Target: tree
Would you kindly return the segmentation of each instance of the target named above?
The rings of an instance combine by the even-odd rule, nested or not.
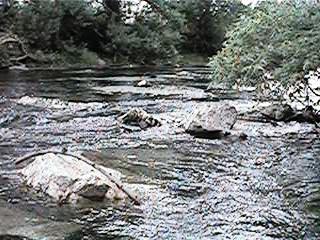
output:
[[[315,70],[320,64],[320,58],[318,47],[320,40],[320,5],[309,1],[303,1],[298,0],[289,2],[285,1],[278,3],[271,1],[262,2],[253,9],[247,9],[247,12],[239,18],[233,29],[228,32],[226,42],[223,49],[217,55],[212,57],[211,64],[213,71],[212,77],[215,82],[222,82],[232,85],[236,83],[246,85],[257,86],[266,82],[272,80],[277,82],[284,86],[288,86],[302,80],[304,76],[311,70]]]

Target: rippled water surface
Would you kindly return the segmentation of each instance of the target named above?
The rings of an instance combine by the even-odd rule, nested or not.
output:
[[[209,94],[204,91],[209,81],[208,76],[209,71],[206,67],[194,66],[182,68],[120,68],[99,70],[4,72],[0,74],[0,234],[25,236],[31,239],[259,239],[320,239],[320,140],[316,133],[287,134],[280,137],[250,136],[245,142],[231,136],[222,140],[197,139],[185,134],[182,127],[192,110],[205,103],[227,100],[237,106],[240,101],[247,101],[252,96],[232,93]],[[119,170],[126,176],[124,180],[140,190],[143,201],[141,206],[126,205],[117,203],[103,203],[58,206],[45,196],[37,194],[21,186],[13,161],[24,154],[52,147],[65,147],[71,151],[78,150],[95,152],[97,163]],[[132,107],[141,107],[164,122],[163,126],[142,131],[129,131],[119,127],[115,118]],[[147,80],[153,85],[149,88],[134,88],[134,83],[143,79]]]

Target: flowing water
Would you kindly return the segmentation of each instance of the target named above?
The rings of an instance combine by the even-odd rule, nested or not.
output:
[[[320,239],[320,138],[313,132],[266,137],[255,133],[245,141],[232,137],[221,140],[196,139],[185,133],[182,127],[192,110],[207,102],[228,101],[236,105],[251,98],[250,94],[237,94],[231,91],[214,95],[205,92],[208,81],[209,69],[200,65],[181,68],[164,67],[158,68],[129,68],[123,67],[99,70],[31,71],[2,71],[0,75],[0,239],[24,239],[12,236],[24,236],[30,239],[312,239]],[[54,147],[64,147],[71,151],[78,150],[95,152],[98,163],[121,171],[125,176],[124,180],[140,190],[142,197],[142,206],[135,206],[129,203],[92,203],[59,206],[47,197],[33,191],[20,184],[19,176],[13,163],[14,159],[27,153]],[[141,107],[165,122],[162,127],[144,130],[124,129],[117,125],[116,117],[134,107]],[[150,81],[152,88],[133,88],[134,83],[143,79]]]

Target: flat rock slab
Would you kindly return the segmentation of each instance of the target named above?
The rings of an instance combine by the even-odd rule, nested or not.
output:
[[[98,167],[103,170],[103,172],[89,164],[76,158],[62,154],[47,153],[46,154],[35,157],[33,162],[32,162],[22,169],[20,171],[27,185],[37,190],[47,194],[59,202],[76,202],[81,199],[100,200],[108,199],[112,200],[117,199],[126,199],[126,193],[114,182],[120,182],[120,178],[121,174],[117,171],[100,166]]]

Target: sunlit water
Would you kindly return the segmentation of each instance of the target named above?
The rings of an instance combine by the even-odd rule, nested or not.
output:
[[[0,234],[24,235],[36,239],[238,239],[320,239],[320,164],[320,138],[314,134],[302,134],[268,138],[260,136],[250,137],[246,142],[233,137],[222,140],[196,139],[179,130],[188,115],[199,103],[238,98],[233,94],[214,96],[203,92],[210,80],[206,76],[208,69],[204,67],[174,68],[165,67],[156,69],[148,68],[124,68],[93,71],[17,72],[0,72],[0,221]],[[114,203],[102,203],[59,206],[45,196],[37,194],[20,185],[13,161],[17,157],[30,152],[51,147],[65,147],[71,150],[96,151],[98,163],[119,170],[126,176],[124,180],[142,191],[142,206]],[[142,131],[127,132],[116,125],[116,117],[132,107],[141,107],[170,123],[159,128]],[[134,82],[146,78],[152,85],[151,89],[140,90],[132,87]],[[25,106],[20,100],[25,95],[37,101]]]

